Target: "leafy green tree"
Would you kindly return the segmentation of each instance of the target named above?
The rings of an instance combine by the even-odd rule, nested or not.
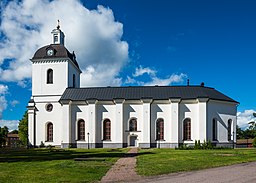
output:
[[[248,123],[249,125],[249,129],[252,130],[256,130],[256,122],[254,121],[252,121]]]
[[[244,130],[243,130],[237,125],[236,124],[236,129],[237,139],[245,139],[245,137]]]
[[[20,120],[18,128],[18,132],[19,136],[20,139],[22,144],[26,146],[29,144],[27,144],[28,142],[28,113],[27,110],[23,116],[22,120]]]
[[[0,126],[0,147],[4,146],[6,144],[6,140],[8,132],[8,127],[4,126],[2,129]]]
[[[10,134],[18,134],[18,130],[14,130],[10,132],[8,133]]]

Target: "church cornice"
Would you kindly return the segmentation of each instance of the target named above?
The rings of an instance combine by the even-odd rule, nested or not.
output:
[[[50,58],[52,59],[46,58],[48,59],[30,59],[32,63],[32,64],[36,64],[49,63],[61,63],[68,62],[72,64],[81,74],[83,72],[75,65],[71,59],[67,58]]]
[[[52,58],[54,59],[31,59],[31,62],[34,64],[49,63],[56,63],[63,62],[67,62],[70,60],[66,58],[60,59],[62,58],[54,58],[56,59]]]

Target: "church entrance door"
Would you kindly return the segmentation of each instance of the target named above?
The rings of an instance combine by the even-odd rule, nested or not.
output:
[[[134,147],[137,146],[137,136],[133,135],[131,135],[130,138],[130,144],[129,145]]]

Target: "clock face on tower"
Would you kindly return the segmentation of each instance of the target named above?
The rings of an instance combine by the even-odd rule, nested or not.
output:
[[[49,49],[48,51],[47,49],[47,54],[48,56],[52,56],[54,54],[54,50],[53,49]]]

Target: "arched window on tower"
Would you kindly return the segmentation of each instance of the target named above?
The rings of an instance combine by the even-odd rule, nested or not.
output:
[[[74,73],[73,75],[73,88],[75,88],[76,84],[76,78]]]
[[[47,84],[53,84],[53,70],[52,69],[48,69],[47,72]]]
[[[183,125],[183,140],[191,140],[191,119],[190,118],[186,118],[185,120],[184,118]]]
[[[103,140],[111,140],[111,121],[109,119],[105,119],[103,122]]]
[[[50,121],[47,125],[47,136],[46,140],[49,142],[53,142],[53,125]]]
[[[214,118],[212,121],[212,139],[213,141],[217,141],[217,120]]]
[[[78,127],[77,125],[78,129],[77,127],[78,131],[78,140],[84,141],[85,139],[85,121],[82,119],[81,118],[78,122]]]
[[[164,119],[162,118],[158,118],[156,122],[156,138],[157,136],[156,140],[164,140]]]
[[[137,118],[131,118],[129,121],[129,131],[137,131]]]
[[[231,135],[232,125],[232,121],[230,118],[228,121],[228,141],[232,140],[231,139]]]
[[[54,34],[54,43],[55,45],[58,41],[58,35],[56,34]]]

